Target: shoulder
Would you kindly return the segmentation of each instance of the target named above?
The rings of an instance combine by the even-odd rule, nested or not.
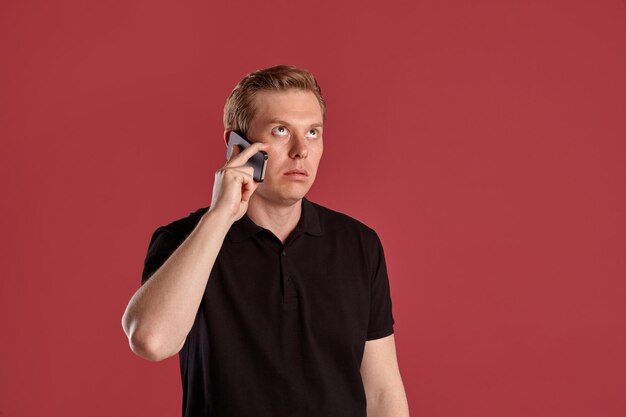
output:
[[[370,272],[370,276],[374,276],[380,268],[380,263],[384,264],[384,250],[380,239],[376,231],[365,223],[339,211],[333,210],[318,204],[312,203],[318,215],[322,232],[324,243],[329,247],[341,251],[344,255],[344,259],[353,261],[362,260],[368,267]]]
[[[192,232],[204,214],[208,211],[209,207],[202,207],[188,214],[187,216],[176,219],[167,224],[158,227],[153,234],[153,239],[160,234],[167,234],[175,236],[175,237],[184,238]]]
[[[207,208],[202,208],[191,213],[185,217],[180,218],[157,228],[152,235],[144,263],[144,269],[142,275],[142,284],[157,270],[194,229],[204,213],[209,209]]]
[[[365,240],[378,241],[379,239],[375,230],[361,221],[349,215],[326,207],[316,203],[311,202],[319,217],[321,227],[325,234],[338,235],[351,234],[356,235]]]

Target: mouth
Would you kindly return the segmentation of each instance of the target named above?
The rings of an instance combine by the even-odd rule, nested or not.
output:
[[[308,177],[308,173],[306,170],[300,169],[296,169],[292,170],[285,172],[285,175],[294,176],[303,176]]]

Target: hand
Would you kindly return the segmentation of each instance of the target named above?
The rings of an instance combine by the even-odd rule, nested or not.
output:
[[[253,179],[253,167],[245,165],[250,158],[259,151],[267,149],[268,145],[260,142],[255,142],[241,153],[238,146],[234,146],[230,160],[220,169],[216,172],[212,195],[212,200],[209,212],[221,212],[228,217],[231,222],[238,220],[246,213],[249,199],[259,185]]]

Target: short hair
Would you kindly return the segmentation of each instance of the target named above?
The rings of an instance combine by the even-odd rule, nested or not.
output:
[[[254,99],[258,91],[283,91],[291,89],[298,89],[314,93],[320,105],[323,119],[325,117],[326,109],[325,102],[322,96],[320,87],[311,73],[305,69],[284,65],[279,65],[269,68],[263,69],[247,74],[235,87],[226,100],[223,119],[224,128],[237,131],[247,135],[251,122],[255,114]]]

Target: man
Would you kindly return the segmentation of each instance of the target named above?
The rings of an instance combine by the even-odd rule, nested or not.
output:
[[[211,205],[156,230],[150,242],[140,289],[132,297],[121,321],[133,352],[148,360],[159,361],[179,353],[183,390],[183,416],[258,417],[302,416],[339,417],[409,416],[407,402],[396,359],[390,294],[383,251],[376,232],[358,221],[308,201],[305,196],[313,184],[322,153],[325,106],[318,84],[309,72],[293,67],[278,66],[248,74],[235,88],[227,100],[224,113],[224,141],[234,129],[254,143],[241,153],[235,149],[230,159],[215,175]],[[254,182],[248,159],[261,149],[269,155],[264,182]]]

